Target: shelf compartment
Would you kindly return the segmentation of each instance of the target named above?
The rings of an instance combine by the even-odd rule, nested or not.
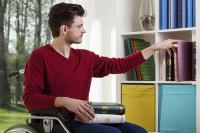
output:
[[[126,111],[125,113],[127,121],[133,123],[140,125],[146,129],[147,131],[151,131],[151,132],[155,131],[155,85],[151,85],[135,84],[122,84],[122,104],[125,105],[126,109]]]
[[[159,131],[162,132],[174,132],[195,133],[196,131],[196,91],[196,86],[194,85],[176,85],[163,84],[159,85],[159,98],[158,105],[159,117],[158,115],[159,121],[158,119],[159,127]]]

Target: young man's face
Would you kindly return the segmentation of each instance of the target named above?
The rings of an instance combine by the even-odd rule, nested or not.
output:
[[[74,17],[74,21],[71,26],[72,27],[68,27],[68,31],[66,35],[65,39],[67,42],[72,44],[73,43],[81,43],[82,41],[83,34],[86,32],[84,28],[83,23],[82,17],[78,16],[76,16]]]

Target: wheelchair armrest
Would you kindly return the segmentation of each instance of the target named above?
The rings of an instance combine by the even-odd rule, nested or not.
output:
[[[56,108],[53,108],[49,109],[45,109],[33,110],[29,110],[29,113],[31,113],[31,115],[39,115],[37,114],[41,115],[45,115],[52,116],[56,115],[60,113],[60,109]]]
[[[51,108],[49,109],[45,109],[33,110],[29,110],[29,113],[31,113],[31,115],[40,116],[52,116],[56,117],[64,123],[68,121],[73,119],[74,118],[74,114],[70,113],[66,113],[64,110],[57,108]]]

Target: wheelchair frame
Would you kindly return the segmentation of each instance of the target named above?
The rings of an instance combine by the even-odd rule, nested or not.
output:
[[[41,133],[41,130],[42,130],[42,133],[53,133],[54,126],[55,126],[54,122],[57,121],[62,128],[65,133],[70,133],[69,129],[65,126],[65,122],[66,124],[69,118],[65,118],[61,113],[61,111],[62,110],[54,108],[56,109],[52,109],[36,110],[32,110],[28,112],[32,115],[26,118],[26,124],[17,124],[10,127],[3,132],[6,133],[38,133],[38,129]],[[9,77],[10,78],[14,76],[20,75],[24,74],[24,69],[20,69],[22,70],[15,71],[11,73],[8,75]],[[37,121],[38,120],[43,121],[37,124],[40,125],[40,128],[36,129],[33,121]],[[42,123],[42,126],[41,125]]]
[[[61,130],[62,130],[66,133],[70,133],[69,129],[65,126],[65,124],[68,120],[68,118],[66,118],[61,114],[59,109],[47,109],[43,110],[38,110],[30,111],[31,115],[32,116],[28,116],[26,120],[26,125],[19,124],[11,126],[11,127],[4,131],[4,133],[28,133],[41,133],[39,132],[46,133],[53,133],[54,127],[55,126],[54,121],[57,121],[62,129],[58,129]],[[33,121],[37,121],[38,120],[42,121],[42,123],[37,123],[37,128],[35,128],[36,126]],[[40,115],[35,115],[38,114]]]

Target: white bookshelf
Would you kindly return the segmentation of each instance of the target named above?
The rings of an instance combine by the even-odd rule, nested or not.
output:
[[[160,75],[161,77],[160,73],[159,52],[154,53],[155,67],[155,81],[128,81],[126,78],[126,74],[116,76],[116,80],[117,90],[116,94],[117,98],[117,102],[121,103],[121,84],[155,84],[156,88],[156,101],[154,102],[158,103],[158,89],[159,84],[176,84],[180,85],[181,84],[196,85],[196,133],[200,133],[200,77],[200,51],[200,37],[200,7],[199,9],[200,1],[196,0],[196,27],[188,28],[173,29],[161,30],[159,28],[159,0],[155,0],[154,2],[155,6],[155,30],[151,31],[142,31],[140,27],[139,20],[139,7],[141,0],[122,0],[116,2],[116,19],[117,45],[116,49],[117,57],[124,57],[125,55],[124,44],[124,40],[131,37],[132,38],[142,38],[145,40],[150,41],[152,45],[153,44],[169,38],[174,39],[178,39],[190,41],[196,41],[196,76],[196,81],[176,82],[178,81],[165,81],[161,80]],[[155,132],[158,132],[158,106],[156,103],[156,119],[155,117],[156,123]]]

